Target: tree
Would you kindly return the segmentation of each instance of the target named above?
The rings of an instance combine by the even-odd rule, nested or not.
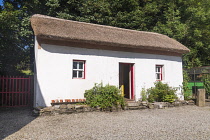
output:
[[[182,16],[181,21],[186,23],[187,27],[187,33],[185,37],[181,42],[185,45],[189,47],[191,49],[191,53],[184,56],[185,63],[187,67],[194,67],[201,66],[210,65],[210,42],[209,38],[210,34],[210,8],[209,10],[210,4],[210,0],[188,0],[190,1],[185,1],[183,2],[182,11]]]
[[[209,40],[210,32],[210,0],[174,0],[172,1],[164,0],[91,0],[18,0],[4,0],[4,6],[0,8],[0,20],[1,30],[0,34],[1,38],[0,43],[1,56],[0,73],[11,73],[10,70],[14,70],[18,71],[21,67],[33,62],[32,58],[34,42],[33,32],[31,28],[29,19],[34,14],[42,14],[60,18],[112,26],[143,31],[149,31],[161,33],[177,40],[189,48],[190,48],[191,52],[184,55],[183,60],[185,67],[188,68],[200,66],[210,65],[210,38]],[[13,49],[13,54],[11,53]]]
[[[0,16],[0,41],[0,73],[1,75],[6,74],[16,74],[18,73],[18,69],[21,67],[21,63],[25,62],[24,61],[26,51],[25,51],[19,38],[20,34],[20,29],[18,28],[20,23],[20,20],[18,19],[20,12],[19,10],[14,10],[14,8],[11,4],[7,3],[4,5],[4,9],[1,11]]]

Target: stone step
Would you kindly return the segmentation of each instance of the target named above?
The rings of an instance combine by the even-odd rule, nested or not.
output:
[[[130,99],[126,99],[127,107],[128,110],[135,110],[139,109],[140,106],[138,105],[140,104],[135,101]]]
[[[139,106],[127,106],[127,109],[130,110],[138,110],[139,108]]]
[[[139,103],[135,102],[127,102],[127,106],[130,107],[138,107],[139,105]]]
[[[131,101],[135,102],[135,100],[131,99],[129,99],[125,98],[125,101]]]

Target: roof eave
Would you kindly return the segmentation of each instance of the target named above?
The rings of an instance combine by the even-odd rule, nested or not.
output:
[[[181,55],[187,53],[190,51],[186,50],[168,49],[164,49],[155,47],[156,48],[145,46],[137,46],[133,45],[121,44],[105,42],[90,41],[84,40],[71,39],[61,38],[57,38],[50,36],[45,36],[41,35],[43,36],[37,36],[37,39],[41,47],[41,44],[46,44],[62,46],[76,47],[83,48],[93,49],[110,50],[116,51],[133,52],[139,53],[156,54],[162,55],[177,56],[183,56]]]

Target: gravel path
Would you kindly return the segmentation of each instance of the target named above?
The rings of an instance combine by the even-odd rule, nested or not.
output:
[[[136,110],[117,112],[94,112],[74,114],[66,115],[46,116],[42,116],[37,118],[32,121],[15,133],[12,134],[5,138],[5,140],[23,139],[58,140],[69,140],[73,139],[80,140],[143,140],[153,140],[151,139],[160,140],[176,140],[180,139],[191,140],[210,140],[210,107],[184,106],[183,107],[163,109],[149,110],[150,109],[142,110]]]
[[[26,125],[35,119],[37,118],[35,117],[33,117],[31,111],[32,113],[31,109],[21,107],[23,108],[0,108],[0,140],[6,137],[7,136],[12,134],[19,130]]]

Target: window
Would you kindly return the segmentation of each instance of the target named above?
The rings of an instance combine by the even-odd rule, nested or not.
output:
[[[156,80],[158,81],[162,81],[163,79],[163,65],[156,65],[156,71],[155,69],[156,75]]]
[[[74,78],[78,78],[85,79],[85,61],[83,60],[73,60],[73,75],[72,73],[73,77]]]

